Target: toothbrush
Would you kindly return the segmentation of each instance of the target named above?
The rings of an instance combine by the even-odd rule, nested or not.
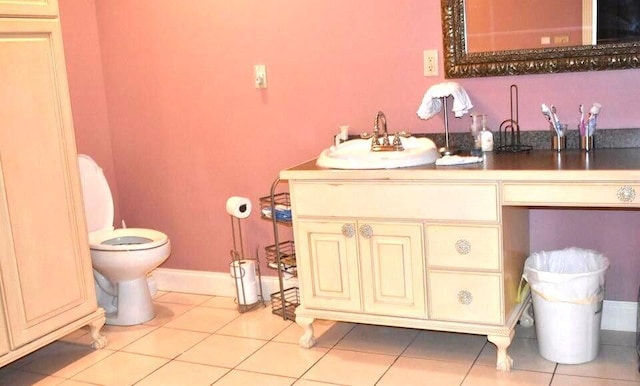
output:
[[[598,103],[594,103],[590,110],[587,125],[587,136],[591,136],[594,135],[596,127],[597,117],[599,113],[602,106]]]
[[[578,124],[579,132],[580,136],[585,136],[585,128],[584,113],[584,109],[582,104],[579,105],[580,118],[579,125]]]
[[[555,131],[557,133],[558,130],[552,117],[552,113],[548,106],[547,105],[543,103],[541,106],[542,113],[547,119],[550,125],[551,129]]]

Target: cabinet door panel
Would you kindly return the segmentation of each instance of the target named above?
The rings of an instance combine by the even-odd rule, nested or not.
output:
[[[96,309],[95,297],[83,210],[60,30],[57,20],[5,19],[0,22],[0,112],[3,121],[0,127],[0,161],[3,195],[0,201],[2,220],[0,224],[0,266],[6,298],[11,335],[16,346],[32,340],[85,315]]]
[[[365,312],[386,315],[426,318],[426,308],[424,282],[424,260],[422,244],[422,226],[418,224],[410,224],[379,222],[366,222],[365,227],[371,230],[359,235],[359,242],[362,265],[362,282],[364,306]]]
[[[298,273],[300,280],[302,303],[308,308],[315,308],[348,311],[357,311],[361,310],[360,297],[356,237],[343,235],[342,229],[343,225],[348,224],[354,229],[355,223],[347,223],[340,221],[306,221],[302,220],[297,222],[296,253],[298,262]]]
[[[58,15],[58,0],[0,0],[0,16],[33,16],[54,17]]]

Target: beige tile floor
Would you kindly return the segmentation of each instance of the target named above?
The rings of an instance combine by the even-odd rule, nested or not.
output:
[[[634,333],[602,331],[599,357],[590,363],[578,365],[562,365],[547,361],[538,354],[534,328],[518,328],[509,352],[514,360],[514,368],[509,374],[495,371],[495,347],[482,336],[322,321],[314,323],[318,342],[312,349],[301,349],[296,342],[302,332],[297,325],[272,314],[269,305],[240,315],[231,298],[177,293],[160,293],[154,301],[157,315],[155,319],[143,325],[127,327],[105,326],[103,331],[110,343],[105,349],[95,351],[86,345],[90,339],[87,330],[80,330],[0,369],[0,385],[154,385],[248,385],[273,386],[372,385],[388,386],[435,385],[491,386],[495,385],[610,386],[640,385]]]

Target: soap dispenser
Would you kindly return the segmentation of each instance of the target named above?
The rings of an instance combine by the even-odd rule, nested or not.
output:
[[[483,152],[488,152],[493,151],[494,145],[494,140],[492,131],[487,127],[486,121],[487,115],[482,115],[482,128],[480,133],[481,143],[481,147]]]

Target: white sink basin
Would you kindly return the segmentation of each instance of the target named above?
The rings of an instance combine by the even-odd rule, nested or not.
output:
[[[400,138],[405,151],[371,151],[371,139],[356,139],[347,141],[337,146],[332,146],[322,151],[316,163],[319,166],[328,168],[343,169],[384,169],[408,167],[434,163],[439,158],[439,154],[433,141],[427,138],[422,138],[411,137],[407,138]],[[390,136],[391,142],[394,136]]]

